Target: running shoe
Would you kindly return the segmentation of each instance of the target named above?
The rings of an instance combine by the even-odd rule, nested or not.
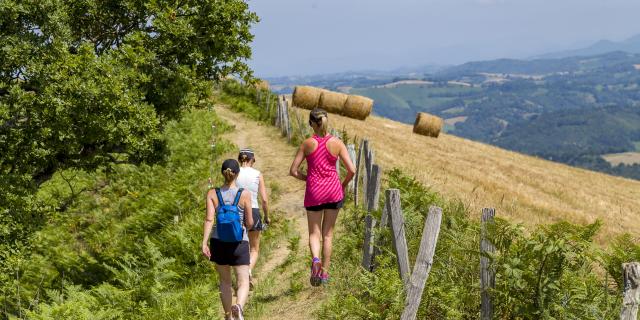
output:
[[[312,261],[310,283],[313,286],[319,286],[321,283],[321,275],[322,265],[320,259],[316,257],[314,257]]]
[[[237,320],[244,320],[243,312],[242,307],[238,304],[231,306],[232,319]]]
[[[329,281],[329,274],[327,273],[323,273],[321,276],[321,284],[325,286],[328,285]]]

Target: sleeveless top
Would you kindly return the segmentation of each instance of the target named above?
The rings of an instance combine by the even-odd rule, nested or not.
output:
[[[225,188],[227,189],[221,187],[220,190],[225,205],[231,205],[235,199],[235,197],[239,189],[240,188]],[[248,235],[244,223],[244,209],[238,204],[238,211],[240,215],[240,218],[243,230],[243,241],[249,241]],[[217,232],[217,226],[214,224],[212,232],[210,237],[212,238],[219,239]]]
[[[261,172],[253,168],[249,167],[241,167],[240,172],[237,178],[236,183],[238,187],[250,191],[251,196],[252,208],[259,208],[258,198],[259,186],[259,179]]]
[[[328,203],[333,203],[341,201],[344,196],[342,187],[336,165],[338,158],[330,153],[325,144],[332,138],[331,134],[324,137],[320,137],[314,134],[313,138],[318,142],[317,148],[310,154],[306,156],[307,166],[308,166],[306,184],[306,189],[304,203],[305,207],[317,206]]]

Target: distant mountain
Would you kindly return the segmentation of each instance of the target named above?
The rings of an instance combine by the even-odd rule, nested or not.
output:
[[[580,72],[589,72],[594,70],[603,68],[610,69],[620,65],[633,68],[629,61],[636,57],[632,54],[620,51],[617,51],[586,57],[575,56],[555,59],[549,58],[543,58],[531,60],[503,59],[484,61],[469,62],[458,66],[450,67],[435,73],[435,77],[442,77],[448,79],[454,79],[459,77],[483,73],[501,74],[522,75],[545,75]]]
[[[277,93],[282,94],[291,93],[296,85],[310,85],[338,91],[347,91],[352,87],[366,87],[380,85],[400,80],[409,79],[422,79],[427,74],[433,74],[445,68],[445,66],[429,65],[409,67],[403,67],[392,70],[367,70],[335,73],[311,75],[299,75],[275,77],[269,77],[265,78],[271,85],[271,90]]]
[[[640,53],[640,34],[619,42],[607,40],[601,40],[588,47],[579,49],[562,51],[545,54],[533,57],[533,59],[554,59],[578,56],[589,56],[602,54],[615,51],[621,51],[631,53]]]

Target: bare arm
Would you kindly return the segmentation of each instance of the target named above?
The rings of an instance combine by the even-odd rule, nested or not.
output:
[[[253,222],[252,206],[250,192],[247,190],[243,190],[240,201],[244,210],[244,223],[247,230],[251,229],[253,227],[254,221]]]
[[[300,147],[294,159],[290,168],[290,175],[300,180],[305,181],[306,181],[307,176],[299,171],[300,165],[301,165],[305,155],[304,154],[304,142]]]
[[[347,188],[348,183],[354,178],[356,168],[352,161],[348,151],[345,145],[340,140],[340,148],[339,157],[341,161],[345,167],[347,174],[345,177],[344,181],[342,183],[343,190]]]
[[[209,190],[206,197],[206,212],[203,229],[202,252],[207,258],[211,258],[210,249],[208,245],[208,242],[213,225],[215,215],[215,211],[218,205],[215,190]]]
[[[269,213],[268,201],[268,197],[265,184],[263,175],[261,174],[260,173],[259,180],[259,193],[261,200],[261,206],[264,214],[265,222],[266,224],[270,224]]]

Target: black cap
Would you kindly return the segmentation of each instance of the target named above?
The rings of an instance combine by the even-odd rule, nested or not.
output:
[[[237,158],[241,159],[244,154],[249,160],[255,159],[254,158],[254,152],[249,148],[242,148],[239,153],[239,157]]]
[[[236,174],[239,173],[240,169],[240,167],[238,161],[234,159],[226,159],[222,164],[221,172],[223,172],[227,170],[227,169],[231,169],[232,172]]]

